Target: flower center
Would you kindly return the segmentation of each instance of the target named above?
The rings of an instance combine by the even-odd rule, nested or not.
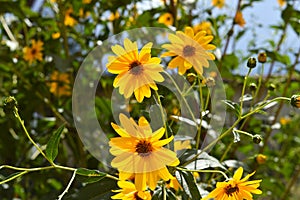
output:
[[[33,48],[32,50],[31,48],[31,55],[35,55],[37,53],[37,49]]]
[[[239,188],[237,186],[233,187],[230,185],[232,184],[228,185],[225,189],[225,193],[229,196],[232,196],[232,193],[238,192],[239,190]]]
[[[186,45],[183,49],[183,53],[184,57],[187,57],[195,55],[195,47],[188,45]]]
[[[130,62],[129,69],[130,73],[134,75],[138,75],[142,73],[143,72],[143,68],[140,62],[139,61],[135,61],[131,63]]]
[[[139,141],[139,142],[136,146],[135,148],[137,153],[141,156],[144,157],[148,156],[152,152],[153,148],[151,143],[147,141],[143,140],[141,141]]]

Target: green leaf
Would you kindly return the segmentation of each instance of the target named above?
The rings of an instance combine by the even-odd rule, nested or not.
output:
[[[192,199],[200,199],[202,198],[199,191],[197,186],[195,182],[193,174],[191,172],[181,171],[180,172],[183,176],[185,180],[191,195]]]
[[[63,125],[59,127],[54,133],[51,137],[47,144],[46,150],[45,150],[47,158],[49,158],[53,162],[56,157],[58,153],[58,145],[60,140],[60,136],[64,128],[64,125]]]
[[[240,114],[240,105],[236,103],[229,100],[222,100],[222,102],[223,102],[230,108],[235,112],[236,116],[239,116]]]
[[[74,189],[69,191],[67,195],[63,198],[69,200],[81,200],[85,199],[94,200],[107,200],[112,198],[109,198],[117,193],[112,192],[112,190],[114,190],[118,189],[117,185],[117,181],[112,179],[104,178],[102,181],[90,184],[84,185],[83,187]]]
[[[101,172],[97,170],[92,170],[83,168],[79,168],[78,170],[77,168],[76,174],[83,176],[85,176],[84,179],[83,179],[80,181],[88,184],[100,181],[100,179],[101,181],[104,177],[105,179],[106,173]]]
[[[20,18],[24,18],[23,19],[26,17],[24,13],[20,7],[19,2],[15,1],[16,2],[10,1],[0,1],[1,6],[0,7],[0,13],[1,15],[6,13],[10,13],[9,12],[14,14]]]

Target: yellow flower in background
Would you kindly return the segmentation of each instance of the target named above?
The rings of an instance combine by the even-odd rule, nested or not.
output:
[[[163,147],[165,145],[172,141],[174,137],[172,136],[166,139],[160,140],[163,137],[165,129],[161,128],[154,132],[153,132],[147,120],[143,117],[139,118],[138,124],[131,118],[127,118],[124,114],[120,114],[119,118],[122,127],[112,123],[114,130],[122,137],[111,138],[109,144],[111,146],[110,153],[116,157],[112,160],[111,165],[119,170],[119,176],[120,180],[127,180],[134,177],[135,186],[138,191],[144,191],[148,186],[151,190],[155,189],[158,180],[162,179],[166,181],[174,177],[169,172],[166,166],[177,166],[179,162],[175,152]]]
[[[119,19],[120,15],[118,11],[114,12],[116,13],[111,13],[111,14],[108,20],[111,21],[115,21],[113,20]]]
[[[177,151],[187,149],[191,149],[191,147],[190,140],[186,140],[184,141],[175,141],[174,144],[174,150]]]
[[[118,181],[118,186],[123,189],[112,191],[115,192],[119,192],[119,193],[111,197],[111,199],[131,200],[151,200],[151,195],[149,191],[138,191],[133,183],[126,181]]]
[[[25,61],[29,62],[29,64],[31,64],[36,60],[42,61],[43,59],[43,53],[42,55],[43,45],[44,43],[42,41],[38,40],[39,41],[31,40],[31,47],[27,46],[23,48],[23,57]]]
[[[194,26],[193,29],[195,34],[201,31],[206,31],[207,34],[210,35],[212,34],[212,29],[211,31],[212,24],[208,21],[204,21]]]
[[[209,67],[209,60],[214,60],[215,56],[207,50],[212,50],[216,48],[213,44],[209,44],[213,39],[213,35],[206,35],[206,31],[200,31],[196,35],[191,27],[186,27],[185,32],[177,31],[176,34],[169,34],[169,39],[172,44],[165,44],[161,46],[169,51],[164,53],[163,52],[162,57],[171,56],[177,56],[171,60],[168,65],[168,68],[173,69],[178,67],[178,73],[182,75],[189,69],[193,67],[196,71],[198,73],[202,75],[203,73],[203,67]]]
[[[174,21],[174,19],[171,13],[165,13],[163,14],[159,17],[158,22],[166,25],[167,26],[173,25]]]
[[[50,88],[50,92],[56,96],[70,96],[71,94],[70,76],[68,73],[63,73],[56,71],[55,71],[51,74],[49,86]]]
[[[279,121],[281,125],[284,125],[282,126],[286,125],[291,122],[291,118],[287,117],[281,117]]]
[[[243,16],[242,12],[238,11],[236,14],[235,19],[234,18],[235,23],[242,27],[244,27],[244,26],[246,23],[243,17]]]
[[[90,4],[92,0],[82,0],[82,3],[85,4]]]
[[[65,12],[64,24],[67,26],[73,27],[73,26],[78,22],[71,16],[73,12],[73,8],[69,7],[71,8],[68,8]]]
[[[58,39],[60,36],[60,32],[53,32],[55,33],[51,33],[53,34],[51,35],[53,39]]]
[[[277,0],[277,1],[280,6],[281,7],[282,7],[286,4],[286,0]]]
[[[257,189],[259,187],[261,180],[257,180],[249,181],[248,180],[255,172],[252,173],[247,175],[247,176],[242,179],[243,169],[241,166],[240,168],[238,168],[233,177],[233,178],[226,182],[217,182],[216,187],[209,195],[202,199],[203,200],[207,200],[211,199],[218,200],[253,200],[253,197],[251,193],[256,194],[261,194],[262,192],[261,190]]]
[[[212,0],[212,5],[218,7],[218,8],[222,8],[224,6],[225,2],[225,0]]]
[[[264,164],[266,162],[267,158],[268,157],[262,154],[258,154],[256,157],[256,160],[258,164]]]
[[[155,82],[160,82],[164,81],[163,76],[159,73],[164,70],[160,64],[161,60],[157,57],[151,57],[151,51],[152,43],[147,43],[141,50],[139,54],[138,50],[137,43],[133,42],[126,38],[124,41],[124,49],[121,45],[116,45],[112,46],[112,51],[118,56],[109,56],[108,59],[109,63],[107,65],[108,71],[114,74],[118,74],[113,83],[113,85],[115,88],[119,87],[119,91],[125,98],[129,98],[134,92],[134,94],[138,102],[142,102],[145,97],[151,97],[151,89],[158,90],[157,86]]]

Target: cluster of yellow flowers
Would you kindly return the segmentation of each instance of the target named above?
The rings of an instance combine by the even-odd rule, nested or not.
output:
[[[111,199],[136,200],[144,199],[146,200],[151,199],[151,191],[154,191],[157,186],[158,181],[162,180],[170,182],[166,187],[172,187],[178,191],[181,187],[177,180],[170,172],[167,167],[175,167],[180,164],[175,152],[163,146],[168,144],[173,140],[174,136],[169,136],[165,134],[165,128],[161,128],[153,132],[148,122],[145,117],[141,116],[137,123],[132,119],[123,114],[119,114],[120,125],[112,123],[113,129],[117,132],[120,137],[111,138],[109,144],[111,148],[110,153],[115,156],[111,163],[112,167],[117,168],[119,172],[119,179],[118,186],[122,189],[114,191],[119,193],[115,195]],[[158,90],[156,83],[164,81],[163,75],[164,71],[159,57],[152,57],[151,54],[152,43],[146,43],[139,53],[137,43],[126,38],[124,41],[124,47],[119,45],[112,46],[111,48],[115,55],[108,57],[107,69],[110,73],[118,75],[114,78],[113,86],[119,89],[119,93],[128,98],[133,94],[138,102],[142,102],[145,97],[151,97],[151,89]],[[195,33],[192,27],[186,27],[184,32],[178,31],[174,34],[169,34],[170,44],[163,44],[162,48],[168,50],[160,56],[165,57],[169,56],[173,57],[167,66],[170,69],[178,68],[179,75],[184,75],[186,71],[192,68],[201,76],[203,73],[203,67],[209,67],[209,61],[216,58],[210,51],[216,48],[211,42],[213,40],[213,36],[202,30]],[[252,181],[247,181],[254,173],[248,175],[241,180],[243,169],[239,168],[231,180],[224,182],[217,183],[217,188],[210,193],[205,199],[213,198],[218,199],[252,199],[252,193],[259,194],[262,192],[258,189],[260,180]],[[181,144],[175,143],[177,148]],[[189,144],[184,144],[187,149]],[[161,138],[165,135],[165,140]]]

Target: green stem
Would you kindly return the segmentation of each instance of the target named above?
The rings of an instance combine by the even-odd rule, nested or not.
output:
[[[24,122],[20,117],[18,111],[18,110],[15,106],[14,109],[14,114],[15,116],[18,120],[21,125],[23,130],[25,133],[27,137],[30,141],[36,148],[46,160],[48,160],[49,163],[53,166],[55,165],[52,160],[51,160],[46,156],[42,150],[34,141],[29,134],[24,124]]]
[[[247,75],[244,77],[244,81],[242,91],[241,97],[240,102],[241,100],[240,105],[240,115],[242,115],[243,110],[243,106],[244,98],[245,90],[249,74],[251,73],[252,68],[249,68]]]
[[[8,182],[13,180],[19,177],[24,175],[24,174],[28,173],[28,171],[24,171],[22,172],[21,172],[11,177],[0,182],[0,186],[1,185]]]

